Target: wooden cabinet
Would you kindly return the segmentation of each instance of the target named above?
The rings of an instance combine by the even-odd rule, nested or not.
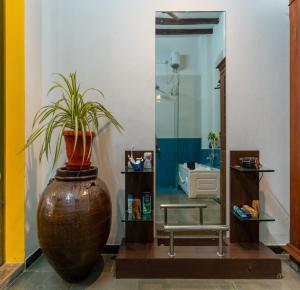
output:
[[[300,0],[291,0],[290,3],[290,241],[285,248],[293,259],[300,263],[300,188]]]

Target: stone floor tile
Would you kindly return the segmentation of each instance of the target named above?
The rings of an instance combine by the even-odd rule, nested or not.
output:
[[[166,279],[140,279],[138,282],[138,290],[161,290],[165,289],[167,290],[172,289],[172,287],[168,282]]]
[[[194,290],[198,289],[203,290],[235,290],[235,288],[234,281],[229,279],[225,280],[221,279],[185,279],[187,280],[181,279],[169,279],[168,282],[170,289],[175,290]]]
[[[253,279],[249,280],[245,279],[226,280],[206,279],[115,279],[115,255],[102,255],[99,261],[86,280],[75,284],[71,284],[64,281],[52,268],[48,263],[45,257],[41,257],[17,279],[10,289],[19,290],[63,290],[67,289],[78,290],[91,290],[95,289],[104,290],[160,290],[164,289],[169,290],[243,290],[300,290],[300,274],[294,271],[289,265],[289,260],[283,260],[283,279],[270,280],[264,279]]]
[[[42,256],[33,263],[26,271],[29,272],[55,272],[51,265],[48,262],[45,256],[42,255]]]
[[[9,289],[16,290],[63,290],[68,289],[70,288],[70,284],[69,284],[60,278],[59,275],[54,272],[24,272],[17,280]]]
[[[256,279],[248,280],[246,279],[234,280],[235,285],[236,289],[241,290],[247,290],[251,289],[260,290],[300,290],[300,277],[299,273],[296,273],[293,269],[289,267],[289,261],[283,261],[282,264],[283,274],[283,278],[281,279]]]

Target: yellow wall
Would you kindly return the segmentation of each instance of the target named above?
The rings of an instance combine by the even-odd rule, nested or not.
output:
[[[4,137],[5,135],[4,148],[4,194],[5,201],[4,232],[5,246],[4,256],[5,262],[23,262],[25,253],[25,232],[24,228],[25,222],[24,216],[25,210],[25,153],[20,151],[24,145],[25,135],[25,92],[24,49],[24,0],[4,0],[5,24],[5,39],[4,43],[5,47],[5,103],[4,108],[5,112]]]

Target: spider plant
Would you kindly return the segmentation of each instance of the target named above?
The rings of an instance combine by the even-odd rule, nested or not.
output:
[[[59,99],[41,108],[36,114],[33,121],[32,132],[27,141],[25,147],[26,148],[36,141],[37,138],[44,134],[44,138],[39,155],[40,162],[44,154],[49,161],[49,156],[53,155],[51,151],[52,148],[51,141],[55,138],[53,164],[53,168],[59,157],[61,150],[63,136],[65,130],[70,130],[74,131],[73,153],[74,153],[78,142],[78,137],[82,138],[83,150],[83,156],[86,156],[87,135],[93,138],[94,134],[99,132],[100,126],[99,118],[107,118],[116,128],[120,133],[123,129],[122,126],[111,113],[98,101],[86,101],[87,94],[93,92],[99,96],[104,97],[103,93],[99,90],[94,88],[90,88],[83,91],[80,89],[80,85],[77,81],[76,72],[69,74],[69,78],[62,74],[55,74],[59,77],[59,81],[53,81],[53,86],[48,90],[48,95],[58,90],[61,94]],[[91,153],[91,148],[88,153],[89,157]]]

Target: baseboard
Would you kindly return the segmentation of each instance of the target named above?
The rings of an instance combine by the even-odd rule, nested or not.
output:
[[[30,267],[42,254],[42,250],[39,248],[26,259],[25,264],[26,269]]]
[[[102,253],[105,254],[117,254],[119,250],[120,246],[121,245],[106,245],[104,248]]]
[[[283,247],[283,248],[290,256],[294,261],[295,262],[300,264],[300,250],[291,244],[289,243],[284,246]]]
[[[284,250],[282,245],[266,245],[276,254],[282,254],[286,251]]]

